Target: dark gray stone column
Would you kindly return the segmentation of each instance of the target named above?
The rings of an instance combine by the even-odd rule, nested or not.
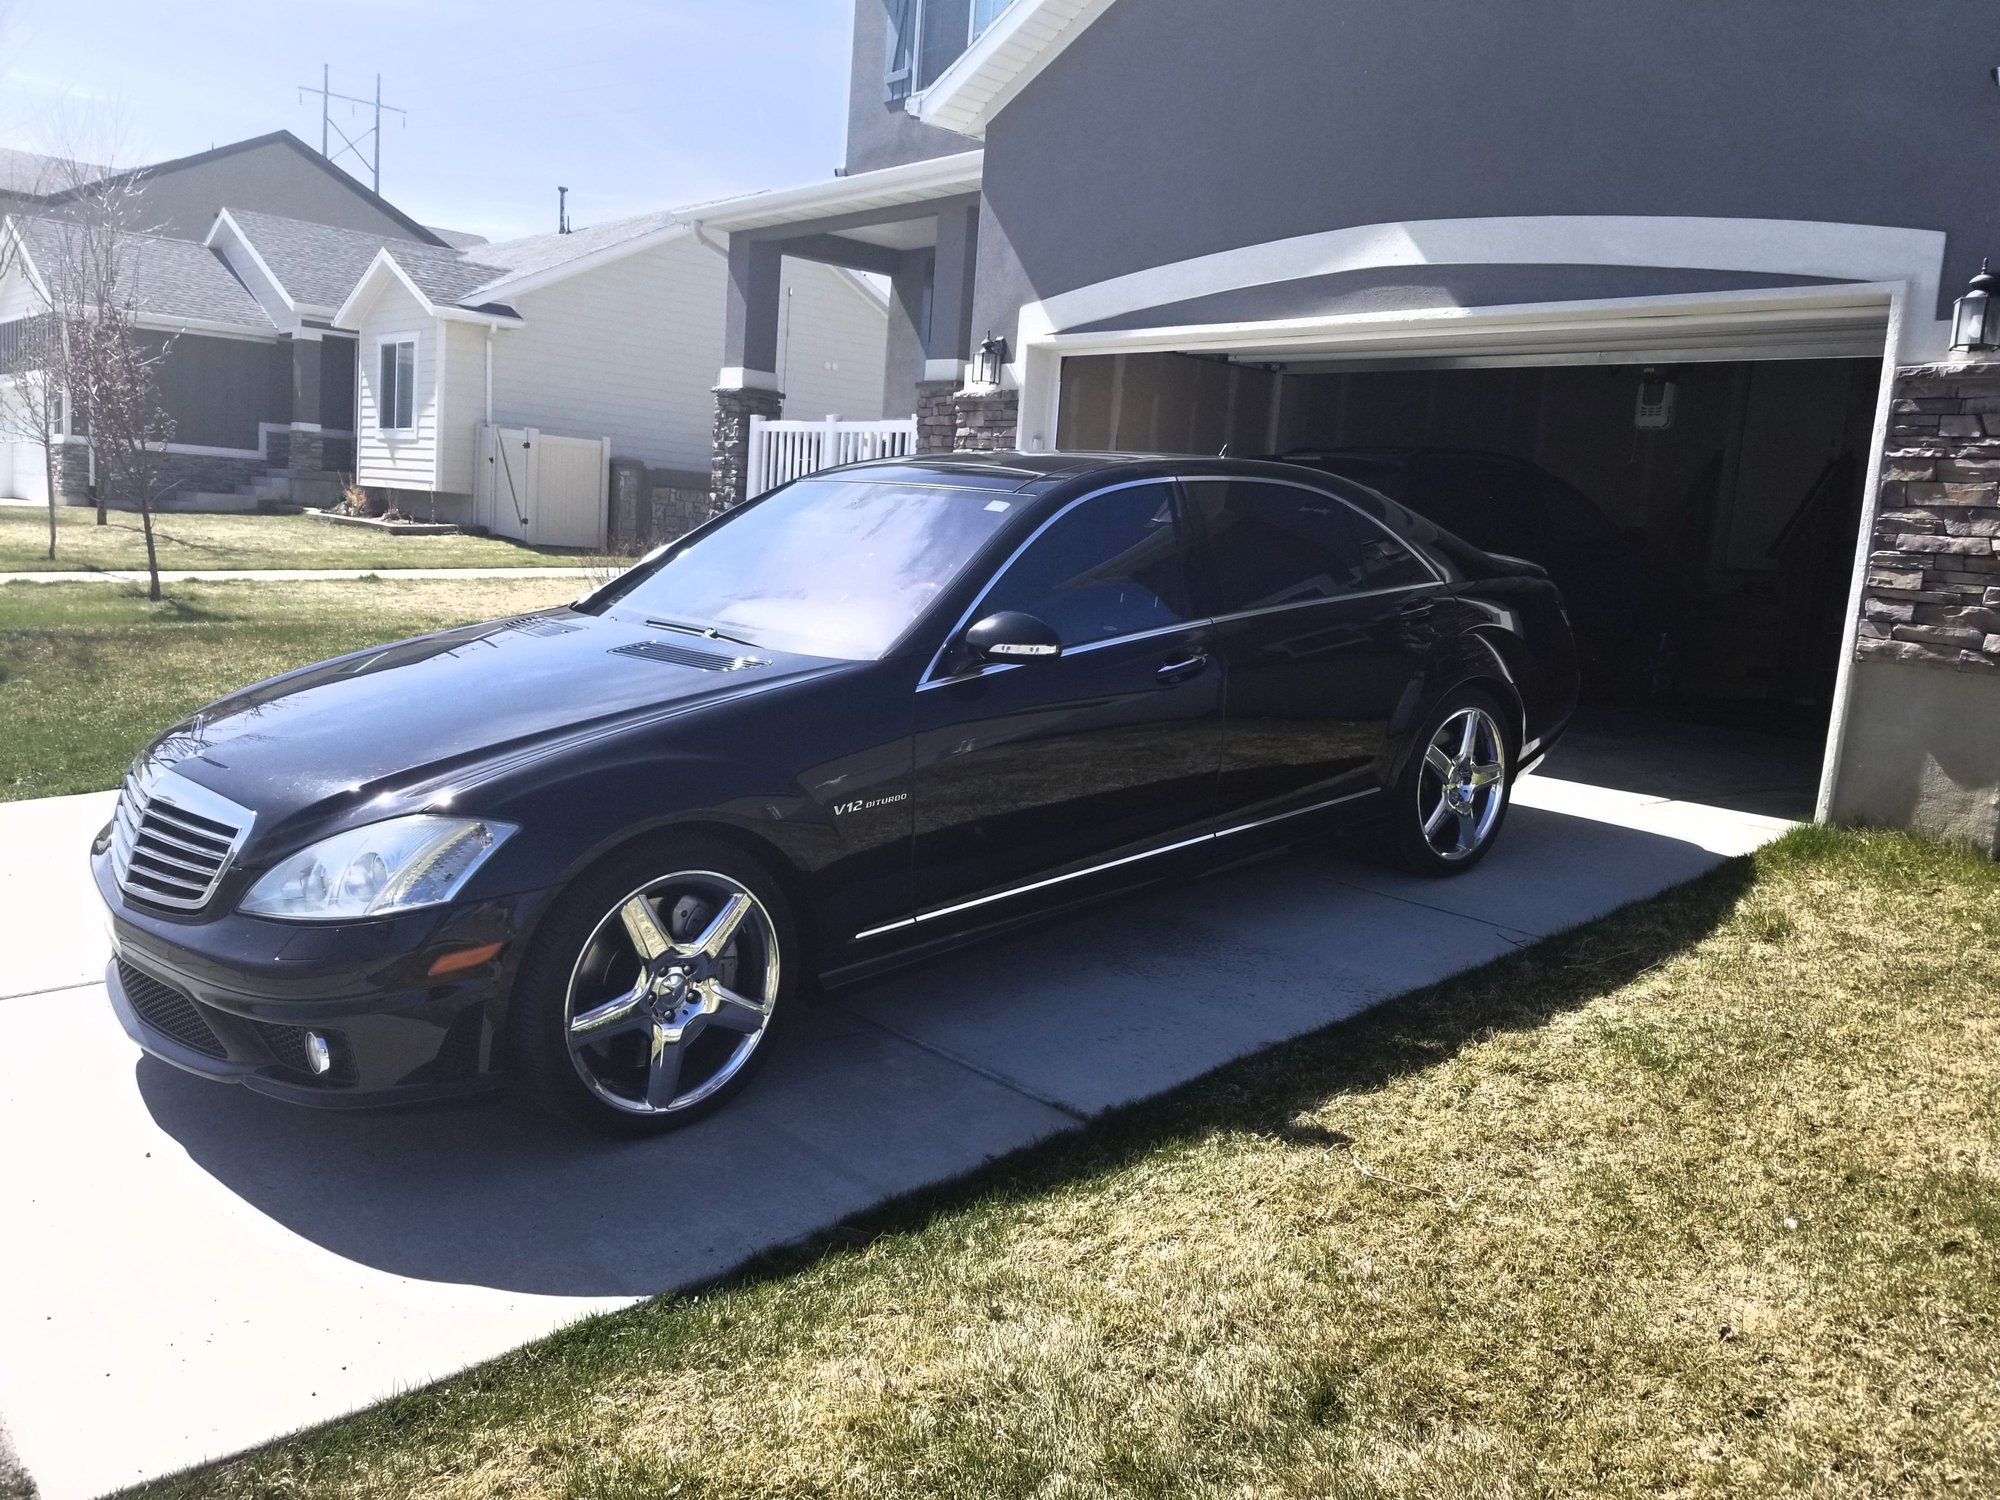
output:
[[[1891,395],[1892,413],[1862,606],[1857,653],[1860,658],[1918,662],[1965,671],[2000,673],[2000,362],[1907,368],[1898,371]]]
[[[710,490],[711,504],[717,511],[743,503],[747,488],[750,423],[752,417],[776,418],[782,414],[783,393],[770,389],[719,386],[714,390],[715,411],[712,435]]]

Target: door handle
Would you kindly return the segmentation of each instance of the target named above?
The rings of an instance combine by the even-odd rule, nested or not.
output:
[[[1206,668],[1210,659],[1207,653],[1198,651],[1183,659],[1166,663],[1157,669],[1155,678],[1162,683],[1173,684],[1194,677]]]
[[[1429,619],[1435,608],[1435,601],[1431,599],[1421,599],[1407,602],[1398,608],[1395,613],[1399,620],[1419,622]]]

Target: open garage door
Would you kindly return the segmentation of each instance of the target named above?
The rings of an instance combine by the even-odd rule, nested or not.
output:
[[[1565,589],[1586,667],[1585,710],[1548,772],[1646,793],[1804,819],[1812,815],[1840,658],[1876,417],[1887,327],[1878,316],[1869,327],[1837,327],[1811,339],[1733,346],[1710,335],[1657,347],[1425,350],[1397,360],[1387,350],[1217,349],[1072,355],[1062,361],[1058,447],[1282,457],[1367,483],[1483,547],[1540,561]]]

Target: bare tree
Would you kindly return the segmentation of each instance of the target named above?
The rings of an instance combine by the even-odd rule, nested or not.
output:
[[[67,344],[64,326],[51,309],[46,308],[0,328],[0,372],[10,377],[0,396],[0,426],[11,436],[36,443],[42,453],[48,516],[48,559],[55,559],[62,464],[59,453],[68,438],[68,397]],[[6,251],[0,251],[0,275],[10,268],[22,268],[16,226],[9,225]]]
[[[173,341],[141,328],[140,316],[149,240],[138,230],[141,178],[91,165],[68,153],[53,159],[57,181],[50,214],[26,225],[30,256],[52,328],[40,341],[65,401],[60,416],[87,437],[97,475],[97,523],[104,525],[113,499],[139,512],[146,544],[150,598],[161,598],[152,509],[161,492],[162,458],[175,430],[160,400],[159,375]]]

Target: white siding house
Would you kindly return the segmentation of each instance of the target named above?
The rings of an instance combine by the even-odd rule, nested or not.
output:
[[[456,520],[472,519],[480,426],[537,429],[546,435],[608,440],[611,456],[690,475],[706,473],[710,456],[714,373],[722,359],[726,250],[669,215],[654,215],[568,234],[468,249],[454,263],[384,245],[333,321],[358,334],[357,476],[365,487],[410,492],[399,505]],[[866,280],[834,267],[798,262],[787,264],[781,350],[794,410],[869,419],[880,418],[887,342],[887,298]],[[383,346],[414,341],[414,388],[407,428],[383,419]]]
[[[360,337],[357,361],[357,426],[370,440],[357,443],[357,481],[364,486],[428,492],[439,488],[438,469],[440,323],[414,291],[398,282],[385,287],[373,306],[373,315]],[[383,415],[382,347],[410,340],[415,341],[414,378],[411,396],[411,425],[403,428]]]

